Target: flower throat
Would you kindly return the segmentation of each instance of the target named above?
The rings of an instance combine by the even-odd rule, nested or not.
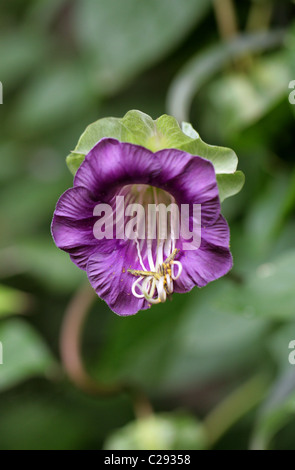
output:
[[[182,271],[182,263],[176,259],[179,254],[179,249],[176,248],[176,235],[178,232],[177,224],[178,220],[173,211],[170,211],[170,217],[166,219],[166,227],[163,228],[158,210],[155,215],[155,237],[151,237],[148,229],[144,238],[139,232],[142,227],[148,227],[149,220],[148,215],[149,213],[148,206],[153,205],[159,207],[164,204],[166,207],[175,205],[175,201],[174,197],[164,190],[147,185],[142,184],[125,186],[121,191],[119,195],[124,195],[125,201],[125,206],[135,204],[143,206],[145,210],[141,214],[134,228],[134,233],[133,242],[135,243],[138,260],[141,269],[134,269],[131,265],[127,272],[136,277],[132,285],[132,294],[137,298],[144,298],[151,304],[162,303],[173,294],[174,287],[173,282],[177,280],[180,276]]]

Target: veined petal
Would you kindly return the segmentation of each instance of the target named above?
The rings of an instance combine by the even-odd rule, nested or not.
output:
[[[93,234],[93,227],[96,219],[93,215],[94,202],[89,191],[85,188],[79,187],[68,189],[61,197],[57,204],[51,227],[52,236],[57,246],[70,254],[73,262],[80,268],[85,270],[88,259],[98,248],[98,243]]]
[[[96,199],[102,199],[107,202],[114,194],[118,188],[131,183],[135,183],[154,184],[156,176],[160,173],[161,167],[159,161],[151,151],[139,146],[126,143],[122,143],[114,139],[106,138],[99,141],[93,149],[88,154],[76,174],[74,181],[74,186],[81,186],[86,188],[93,194]]]
[[[134,280],[133,276],[127,272],[128,265],[125,264],[131,261],[133,263],[137,256],[134,247],[130,244],[126,244],[108,253],[98,252],[90,257],[87,266],[87,275],[92,286],[96,292],[109,306],[115,313],[124,316],[132,315],[141,310],[149,308],[148,302],[144,299],[137,298],[132,293],[132,287]]]
[[[224,217],[220,215],[216,222],[211,225],[202,227],[202,238],[206,240],[210,244],[226,248],[229,248],[230,238],[230,232],[229,227]]]
[[[207,242],[203,238],[200,248],[196,250],[182,252],[180,260],[182,264],[182,274],[176,282],[175,288],[175,292],[183,293],[191,290],[194,286],[203,287],[209,283],[223,276],[229,272],[232,267],[233,261],[229,248],[213,245]]]
[[[179,204],[202,204],[202,224],[212,224],[218,219],[220,212],[220,204],[215,172],[213,165],[211,162],[200,157],[191,155],[185,152],[174,149],[166,149],[156,153],[162,164],[162,168],[159,182],[165,190],[172,194]]]
[[[95,202],[92,198],[90,191],[84,187],[75,187],[67,190],[62,194],[57,203],[54,215],[56,216],[65,217],[69,219],[77,220],[81,220],[89,218],[93,216],[93,207]]]

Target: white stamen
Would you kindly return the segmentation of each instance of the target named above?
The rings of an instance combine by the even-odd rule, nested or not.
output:
[[[171,276],[173,280],[177,280],[180,276],[182,272],[182,266],[181,262],[173,260],[171,264],[172,264],[171,269]],[[174,265],[177,265],[178,267],[178,272],[176,276],[174,273]]]
[[[161,239],[159,213],[157,210],[156,217],[156,240],[148,238],[139,240],[137,233],[135,240],[137,252],[142,271],[130,270],[133,275],[140,276],[132,283],[132,294],[137,298],[141,299],[145,298],[150,304],[164,303],[168,295],[173,293],[173,282],[179,278],[182,272],[182,263],[173,258],[177,255],[175,235],[176,222],[172,212],[171,217],[168,221],[167,239]],[[146,185],[135,185],[131,188],[132,192],[130,196],[127,191],[125,200],[135,202],[146,205],[151,204],[159,205],[158,190],[154,186],[152,189]],[[175,203],[175,199],[167,193],[165,193],[163,202],[168,205],[171,203]],[[138,224],[145,223],[146,235],[148,232],[148,210],[145,210],[146,220],[140,220]],[[175,273],[174,266],[177,266],[177,273]]]
[[[137,250],[138,256],[141,266],[145,272],[146,271],[147,271],[143,262],[142,255],[141,257],[140,249],[139,245],[138,238],[135,239]]]
[[[168,273],[166,276],[167,288],[169,293],[173,293],[173,281]],[[171,272],[172,274],[172,269]]]
[[[144,277],[138,277],[140,278],[136,279],[132,286],[132,294],[137,298],[144,298],[144,294],[142,292],[142,286],[138,285],[140,281],[141,282],[143,278]],[[140,289],[141,293],[139,295],[136,291],[136,287],[138,287]]]
[[[152,241],[151,239],[147,239],[147,252],[148,260],[151,271],[155,271],[155,265],[153,260],[152,247]]]
[[[160,302],[160,301],[159,297],[155,298],[154,299],[154,295],[156,287],[156,280],[151,276],[149,276],[149,277],[145,279],[142,285],[142,289],[144,293],[144,296],[149,303],[155,304]]]
[[[164,286],[164,277],[162,276],[158,282],[157,288],[160,301],[163,303],[166,301],[166,292]]]

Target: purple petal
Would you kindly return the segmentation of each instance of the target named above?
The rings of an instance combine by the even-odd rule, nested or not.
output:
[[[206,240],[210,244],[226,248],[229,248],[230,238],[230,234],[229,227],[224,217],[220,215],[216,222],[212,225],[202,227],[202,238]]]
[[[73,255],[72,260],[82,269],[86,269],[86,265],[89,257],[98,249],[99,245],[93,234],[93,227],[97,218],[93,217],[93,208],[95,204],[91,198],[89,191],[84,188],[78,187],[67,190],[60,198],[57,204],[52,223],[51,229],[53,238],[57,246],[61,249]]]
[[[219,195],[214,167],[211,162],[200,157],[191,155],[185,152],[174,149],[165,149],[156,153],[162,164],[162,171],[159,179],[160,187],[173,194],[179,204],[201,204],[202,218],[202,224],[210,225],[216,221],[220,213],[220,206]]]
[[[145,299],[139,299],[133,296],[131,289],[133,283],[136,279],[133,275],[127,272],[128,268],[133,267],[136,259],[136,252],[135,247],[127,243],[124,245],[106,253],[99,252],[90,257],[87,267],[87,273],[90,283],[97,293],[109,306],[113,311],[119,315],[124,316],[132,315],[141,310],[149,308],[149,305]]]
[[[114,139],[107,138],[101,140],[86,156],[84,161],[77,172],[74,181],[74,186],[81,186],[87,188],[98,199],[109,200],[113,195],[117,189],[127,184],[134,183],[155,184],[155,178],[160,172],[160,163],[153,153],[142,147],[126,143],[122,143]]]
[[[58,201],[56,207],[55,211],[55,215],[72,219],[76,220],[80,220],[89,218],[93,216],[93,208],[96,202],[92,199],[91,194],[86,188],[80,187],[75,188],[71,188],[64,192]]]
[[[198,250],[182,252],[182,256],[179,258],[182,264],[183,268],[180,278],[176,281],[175,292],[185,293],[191,290],[194,286],[203,287],[209,283],[223,276],[229,272],[233,263],[231,254],[229,248],[220,247],[210,244],[203,239],[201,245]]]

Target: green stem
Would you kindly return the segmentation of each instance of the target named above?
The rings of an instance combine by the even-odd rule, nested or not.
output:
[[[229,395],[224,401],[217,405],[217,407],[211,411],[204,421],[204,424],[208,434],[211,448],[231,427],[231,426],[237,422],[261,401],[264,397],[268,389],[269,381],[267,377],[263,374],[259,374],[252,378]]]
[[[276,31],[263,32],[237,36],[232,41],[216,45],[201,53],[199,53],[187,62],[174,79],[168,91],[167,100],[167,112],[180,121],[189,121],[190,107],[194,97],[201,86],[205,84],[226,65],[248,53],[254,53],[278,47],[284,42],[286,34],[286,30],[274,30]]]
[[[270,24],[273,12],[273,8],[274,4],[271,0],[252,0],[252,4],[247,21],[246,30],[250,32],[259,31],[264,31],[269,29]]]
[[[238,34],[238,25],[236,13],[234,4],[232,0],[213,0],[213,6],[217,24],[220,35],[222,39],[226,40],[230,39]]]
[[[110,385],[106,385],[95,380],[89,375],[84,365],[81,352],[81,342],[84,323],[89,310],[95,298],[95,293],[88,283],[80,288],[71,300],[67,308],[62,326],[60,338],[60,350],[63,365],[67,375],[76,386],[87,394],[104,397],[111,396],[122,393],[128,393],[132,400],[136,417],[141,418],[151,414],[152,408],[150,403],[143,391],[136,387],[128,384],[118,383]]]
[[[106,386],[95,381],[89,376],[84,366],[81,354],[81,339],[84,323],[88,312],[94,300],[95,296],[93,289],[92,290],[88,284],[81,287],[70,301],[66,311],[62,326],[60,340],[60,348],[61,356],[64,368],[68,376],[75,385],[87,393],[91,394],[108,395],[119,392],[121,387],[117,386]]]
[[[235,6],[233,0],[213,0],[213,7],[220,36],[224,42],[229,42],[235,38],[239,34],[239,29],[236,11]],[[238,71],[245,72],[251,66],[252,62],[252,58],[250,54],[246,53],[244,55],[234,59],[230,65],[234,67],[234,69]]]

